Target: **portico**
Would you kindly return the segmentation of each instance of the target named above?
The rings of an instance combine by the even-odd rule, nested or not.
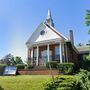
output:
[[[59,42],[57,43],[50,43],[50,42],[46,44],[45,43],[41,44],[37,44],[30,48],[29,49],[30,54],[29,52],[29,54],[31,61],[33,65],[44,65],[47,63],[45,62],[53,61],[57,61],[59,63],[63,63],[65,60],[64,61],[65,57],[65,56],[66,55],[61,53],[64,52],[62,53],[66,52],[64,51],[65,49],[64,45],[66,45]]]

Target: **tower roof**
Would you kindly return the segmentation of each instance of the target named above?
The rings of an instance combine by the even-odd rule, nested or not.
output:
[[[53,27],[54,27],[53,19],[52,18],[51,12],[52,11],[48,10],[47,18],[46,19],[46,23],[47,23]]]
[[[49,9],[48,12],[47,19],[52,19],[51,12]]]

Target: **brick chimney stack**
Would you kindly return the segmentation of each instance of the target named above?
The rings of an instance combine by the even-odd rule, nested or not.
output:
[[[73,34],[73,30],[70,30],[70,40],[73,45],[74,45],[74,39]]]

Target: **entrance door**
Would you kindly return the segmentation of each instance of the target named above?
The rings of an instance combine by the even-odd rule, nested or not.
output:
[[[45,50],[41,52],[42,64],[45,65],[46,65],[47,59],[47,50]]]
[[[45,50],[41,52],[42,61],[43,65],[47,65],[46,64],[48,60],[47,55],[47,50]],[[50,49],[49,54],[49,61],[52,61],[52,51]]]

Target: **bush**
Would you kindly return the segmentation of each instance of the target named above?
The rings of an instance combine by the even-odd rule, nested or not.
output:
[[[70,76],[71,75],[65,75],[56,77],[54,80],[54,82],[51,80],[46,83],[45,84],[45,90],[90,90],[90,72],[89,72],[85,70],[80,70],[80,72],[78,74]]]
[[[50,68],[49,64],[50,66],[51,64],[51,68],[57,68],[58,63],[55,61],[49,61],[51,62],[47,62],[46,65],[47,68]]]
[[[37,70],[47,70],[47,67],[45,66],[36,66],[32,69]]]
[[[25,69],[25,65],[23,64],[18,64],[16,65],[17,69]]]
[[[76,87],[76,78],[75,78],[72,76],[68,76],[64,75],[66,76],[59,76],[55,78],[54,82],[51,80],[45,84],[46,88],[45,86],[45,90],[78,90]]]
[[[3,75],[4,70],[6,66],[6,64],[0,64],[0,75]]]
[[[88,60],[84,61],[82,63],[82,69],[84,69],[90,71],[90,61]]]
[[[34,66],[30,64],[26,65],[25,64],[25,69],[30,69],[34,68]]]
[[[59,71],[60,73],[69,74],[73,74],[74,72],[75,67],[74,63],[61,63],[63,64],[58,64]]]
[[[80,89],[81,90],[90,90],[90,72],[86,71],[88,70],[83,70],[81,69],[79,73],[75,76],[77,76],[77,83]]]

